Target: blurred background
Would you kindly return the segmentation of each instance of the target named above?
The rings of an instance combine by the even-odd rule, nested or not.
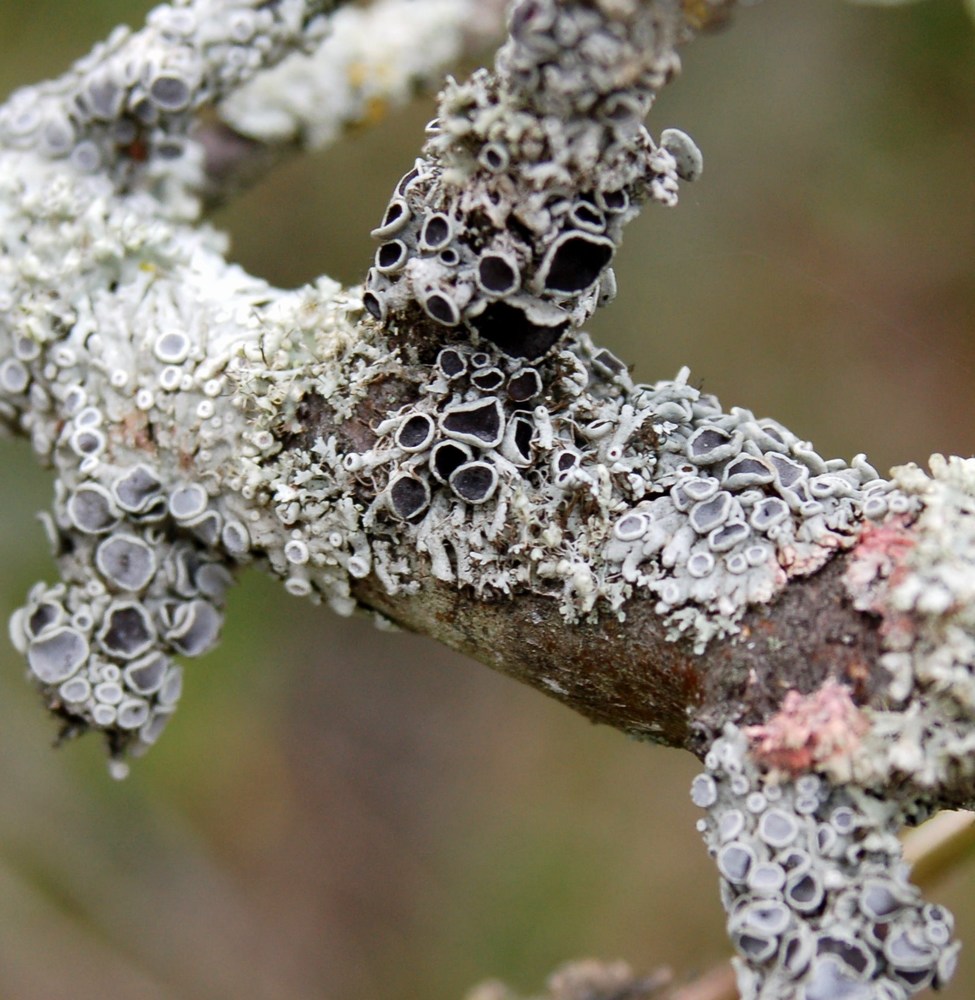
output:
[[[164,738],[121,784],[108,779],[100,744],[90,739],[52,751],[53,729],[35,703],[19,657],[0,643],[0,999],[234,1000],[458,1000],[473,983],[496,974],[527,993],[562,961],[588,955],[626,959],[638,970],[669,964],[681,975],[702,971],[728,953],[712,867],[696,834],[687,789],[697,764],[686,754],[636,744],[419,637],[380,633],[365,619],[345,620],[296,600],[254,572],[233,592],[221,649],[189,667],[183,704]],[[937,452],[975,452],[975,34],[959,0],[938,0],[892,9],[780,0],[740,12],[731,31],[698,41],[685,52],[685,74],[659,101],[650,128],[678,126],[693,134],[705,154],[705,172],[672,212],[654,207],[631,226],[618,261],[620,296],[590,327],[646,381],[673,376],[682,364],[725,403],[776,417],[833,457],[865,452],[882,469]],[[324,272],[351,282],[362,275],[373,251],[368,237],[396,180],[412,163],[432,101],[418,98],[413,107],[319,155],[289,164],[217,217],[233,236],[235,258],[253,271],[290,287]],[[0,93],[56,73],[119,22],[139,23],[146,0],[8,0],[0,5]],[[35,511],[48,503],[51,484],[21,442],[2,442],[0,618],[17,608],[33,581],[53,575]],[[932,896],[954,909],[966,948],[948,999],[975,996],[975,916],[971,865],[948,878]]]

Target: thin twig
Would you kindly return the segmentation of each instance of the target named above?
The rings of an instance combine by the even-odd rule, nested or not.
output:
[[[927,889],[971,857],[975,842],[975,813],[963,811],[943,811],[917,829],[913,830],[904,837],[904,858],[912,867],[912,879],[921,889]]]
[[[730,964],[726,963],[711,969],[701,976],[671,993],[667,1000],[737,1000],[738,994],[734,971]]]

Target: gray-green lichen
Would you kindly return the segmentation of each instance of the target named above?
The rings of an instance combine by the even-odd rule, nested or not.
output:
[[[710,814],[699,826],[719,868],[742,996],[755,1000],[849,998],[901,1000],[926,987],[943,985],[952,974],[959,945],[951,943],[952,918],[942,907],[925,903],[910,882],[895,834],[905,822],[915,822],[944,806],[971,808],[975,745],[975,459],[933,457],[929,476],[913,464],[893,470],[892,486],[907,508],[863,527],[848,566],[845,585],[857,609],[879,617],[883,651],[880,662],[890,675],[883,699],[875,705],[855,707],[848,689],[833,680],[809,696],[790,691],[776,717],[742,732],[730,725],[706,757],[707,771],[695,779],[691,797]]]
[[[634,2],[595,5],[537,0],[514,5],[509,20],[510,38],[498,54],[494,71],[480,70],[464,83],[447,82],[423,155],[399,183],[375,235],[382,241],[366,283],[365,306],[378,319],[415,327],[419,322],[468,331],[510,356],[531,359],[545,354],[570,327],[579,328],[599,304],[612,298],[615,285],[610,265],[625,226],[647,198],[669,205],[677,203],[677,158],[663,145],[655,143],[642,123],[658,90],[677,70],[675,18],[662,16],[653,5]],[[685,165],[693,145],[683,134],[676,144]]]
[[[198,207],[187,191],[200,187],[203,158],[188,134],[196,112],[247,83],[262,68],[274,65],[298,47],[316,47],[328,25],[324,15],[336,6],[336,0],[276,0],[267,4],[249,0],[185,0],[153,9],[143,30],[133,33],[122,26],[59,79],[16,90],[0,110],[0,144],[6,150],[24,150],[58,163],[82,175],[111,177],[119,189],[149,191],[159,198],[157,214],[192,219]]]
[[[678,70],[679,5],[628,0],[519,0],[494,69],[446,86],[422,156],[400,182],[374,234],[380,244],[363,288],[344,289],[328,279],[284,292],[226,262],[224,237],[199,221],[205,157],[190,128],[200,106],[224,99],[224,114],[265,141],[322,141],[339,122],[363,118],[363,88],[346,85],[336,108],[317,106],[326,63],[290,62],[237,98],[239,88],[326,32],[326,0],[191,0],[156,9],[142,33],[118,32],[59,81],[18,92],[0,110],[0,420],[56,471],[55,497],[47,525],[60,581],[34,586],[9,631],[47,705],[68,731],[103,731],[116,766],[157,739],[181,694],[180,657],[200,656],[218,639],[225,594],[238,567],[255,562],[281,578],[289,591],[352,613],[356,581],[371,576],[391,595],[411,595],[430,577],[486,600],[549,596],[568,624],[626,614],[630,601],[651,601],[673,638],[699,651],[736,631],[745,612],[853,546],[848,592],[858,608],[882,617],[889,701],[861,710],[839,684],[806,701],[795,693],[759,733],[728,728],[709,753],[693,797],[710,815],[700,826],[718,862],[745,997],[898,999],[948,978],[956,952],[946,911],[923,904],[901,868],[895,828],[971,788],[975,690],[975,462],[933,460],[931,479],[910,467],[883,481],[865,459],[826,459],[785,427],[700,392],[683,369],[674,379],[638,384],[621,361],[593,344],[581,326],[615,291],[611,263],[641,202],[675,204],[679,182],[701,174],[701,156],[687,135],[670,129],[654,140],[642,123],[658,88]],[[370,17],[350,11],[335,31],[336,70],[347,78],[369,47]],[[466,5],[415,0],[411,39],[456,31]],[[418,72],[417,52],[403,49],[377,93],[395,97]]]
[[[745,734],[731,725],[706,755],[706,770],[692,782],[692,800],[709,813],[698,825],[721,876],[721,897],[728,914],[728,932],[737,952],[735,963],[741,995],[748,1000],[903,1000],[928,986],[938,988],[951,979],[960,945],[952,941],[953,918],[945,908],[925,902],[911,881],[896,834],[908,815],[895,798],[877,796],[852,783],[833,783],[811,769],[794,775],[759,768]]]
[[[245,404],[249,358],[260,358],[265,369],[297,340],[318,359],[301,376],[268,373],[277,386],[259,402],[264,410],[324,384],[318,373],[359,335],[354,324],[361,307],[326,278],[299,292],[283,292],[225,262],[226,239],[198,221],[202,154],[189,133],[195,109],[230,92],[295,49],[315,45],[328,25],[319,15],[334,4],[293,0],[271,3],[200,0],[159,7],[138,34],[121,29],[59,80],[19,91],[0,110],[0,416],[8,430],[30,437],[38,455],[57,470],[54,507],[46,522],[61,579],[56,585],[37,585],[11,623],[12,640],[26,655],[32,678],[68,733],[94,728],[106,733],[113,759],[156,740],[179,696],[182,675],[172,657],[201,655],[219,635],[224,595],[237,565],[268,553],[271,564],[282,567],[297,556],[284,527],[262,507],[268,496],[254,488],[252,470],[281,447]],[[457,11],[440,5],[444,27],[456,26]],[[392,70],[384,78],[395,96],[403,84]]]
[[[344,366],[350,381],[340,400],[322,391],[337,431],[306,449],[289,448],[272,468],[280,515],[312,553],[317,543],[304,535],[317,526],[338,484],[342,498],[360,497],[362,524],[374,548],[369,564],[391,592],[417,587],[417,556],[435,577],[493,598],[528,590],[554,597],[568,622],[613,611],[623,617],[628,599],[652,596],[676,637],[687,632],[701,649],[711,637],[731,632],[748,604],[767,601],[793,576],[809,574],[857,537],[865,504],[877,516],[909,505],[863,462],[823,461],[808,445],[779,425],[737,408],[728,412],[688,383],[687,374],[652,385],[634,384],[619,360],[576,333],[535,364],[453,341],[429,363],[408,360],[395,347],[355,346]],[[369,448],[356,450],[339,429],[363,402],[389,381],[409,388],[405,400],[377,424]],[[271,386],[265,370],[248,380],[255,407]],[[319,578],[314,585],[330,598],[336,597],[335,581]],[[322,550],[317,559],[332,562],[335,554]],[[292,371],[293,357],[284,355],[284,372]]]
[[[50,707],[72,728],[96,727],[109,733],[113,751],[154,740],[178,697],[179,673],[169,657],[201,655],[217,638],[224,595],[234,565],[249,559],[258,538],[253,501],[225,485],[246,462],[277,447],[233,403],[235,359],[280,328],[301,332],[303,322],[314,323],[321,340],[350,329],[336,285],[325,283],[285,296],[223,261],[223,241],[205,229],[193,230],[157,219],[152,200],[140,194],[121,198],[109,187],[19,152],[4,154],[0,179],[0,346],[0,406],[7,427],[30,437],[36,451],[57,473],[54,507],[47,524],[62,581],[35,588],[10,629]]]

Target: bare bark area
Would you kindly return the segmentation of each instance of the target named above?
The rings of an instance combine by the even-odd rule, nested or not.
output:
[[[748,612],[741,622],[741,632],[711,645],[705,654],[695,654],[691,641],[672,641],[650,601],[627,603],[624,621],[604,615],[599,621],[566,628],[553,599],[525,593],[487,602],[429,578],[415,595],[390,597],[370,579],[355,586],[356,598],[405,628],[425,634],[568,705],[595,723],[607,724],[632,736],[690,750],[702,757],[725,723],[748,725],[763,722],[778,711],[782,697],[789,689],[809,694],[830,677],[849,685],[862,706],[884,695],[884,679],[878,660],[877,619],[853,608],[843,585],[845,558],[841,555],[815,574],[790,586],[774,603]]]

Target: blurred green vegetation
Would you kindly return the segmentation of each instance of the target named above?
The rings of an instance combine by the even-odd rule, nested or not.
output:
[[[99,745],[88,739],[53,754],[47,726],[11,649],[0,651],[0,999],[48,1000],[52,997],[187,1000],[306,998],[456,1000],[477,980],[497,974],[527,991],[561,960],[590,954],[691,973],[726,955],[717,889],[685,791],[697,765],[688,755],[638,745],[582,721],[546,699],[415,637],[380,633],[367,620],[343,620],[287,597],[268,580],[248,574],[233,594],[221,650],[189,668],[183,705],[165,737],[122,784],[109,781]],[[620,299],[594,320],[591,330],[649,381],[673,375],[682,364],[725,402],[779,418],[832,456],[864,451],[882,468],[941,450],[970,455],[974,449],[975,198],[975,37],[957,0],[937,0],[890,10],[781,0],[740,13],[732,30],[688,48],[683,79],[662,96],[651,127],[680,126],[695,136],[705,153],[706,172],[673,212],[654,208],[632,226],[619,259]],[[431,103],[419,99],[412,108],[320,155],[289,164],[217,218],[233,234],[235,258],[279,284],[294,285],[323,272],[355,281],[372,255],[368,234],[397,178],[412,162]],[[150,4],[106,0],[0,4],[0,93],[56,72],[122,19],[136,24]],[[20,442],[4,442],[2,614],[14,610],[34,580],[52,576],[35,510],[46,506],[51,484]],[[975,996],[975,920],[968,869],[933,894],[955,911],[967,951],[946,1000]]]

